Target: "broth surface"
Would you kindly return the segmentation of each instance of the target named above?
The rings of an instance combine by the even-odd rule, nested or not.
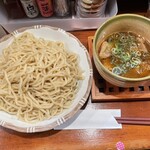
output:
[[[100,60],[105,67],[112,72],[116,74],[124,77],[133,78],[139,78],[143,77],[148,76],[150,75],[150,45],[149,41],[148,41],[139,35],[136,34],[132,32],[117,32],[115,33],[114,33],[105,38],[103,42],[100,45],[100,47],[98,51]]]

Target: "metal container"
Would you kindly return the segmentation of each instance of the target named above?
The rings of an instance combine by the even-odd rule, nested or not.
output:
[[[70,13],[70,0],[56,0],[52,1],[54,2],[54,11],[56,16],[63,17],[68,16]]]

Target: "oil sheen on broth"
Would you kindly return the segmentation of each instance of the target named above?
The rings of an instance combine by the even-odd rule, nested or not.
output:
[[[136,34],[132,32],[118,32],[114,33],[105,38],[102,43],[98,43],[100,44],[100,46],[98,51],[99,57],[102,63],[107,69],[116,74],[124,77],[133,78],[139,78],[143,77],[148,76],[150,75],[150,45],[149,41],[148,41],[139,35]]]

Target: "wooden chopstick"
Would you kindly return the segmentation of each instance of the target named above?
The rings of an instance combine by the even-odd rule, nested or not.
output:
[[[136,118],[130,117],[132,118],[124,117],[117,117],[115,118],[119,124],[126,124],[139,125],[150,125],[150,118]]]

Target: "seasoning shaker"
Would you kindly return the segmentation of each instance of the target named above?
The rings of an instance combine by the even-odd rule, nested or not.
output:
[[[69,15],[70,13],[70,0],[54,0],[53,2],[55,15],[59,17],[64,17]]]
[[[34,18],[38,16],[39,12],[37,5],[35,0],[20,0],[25,12],[27,16],[27,17],[32,18]]]
[[[52,7],[53,3],[52,5],[52,0],[36,0],[41,14],[43,17],[49,17],[53,15],[53,5]]]

